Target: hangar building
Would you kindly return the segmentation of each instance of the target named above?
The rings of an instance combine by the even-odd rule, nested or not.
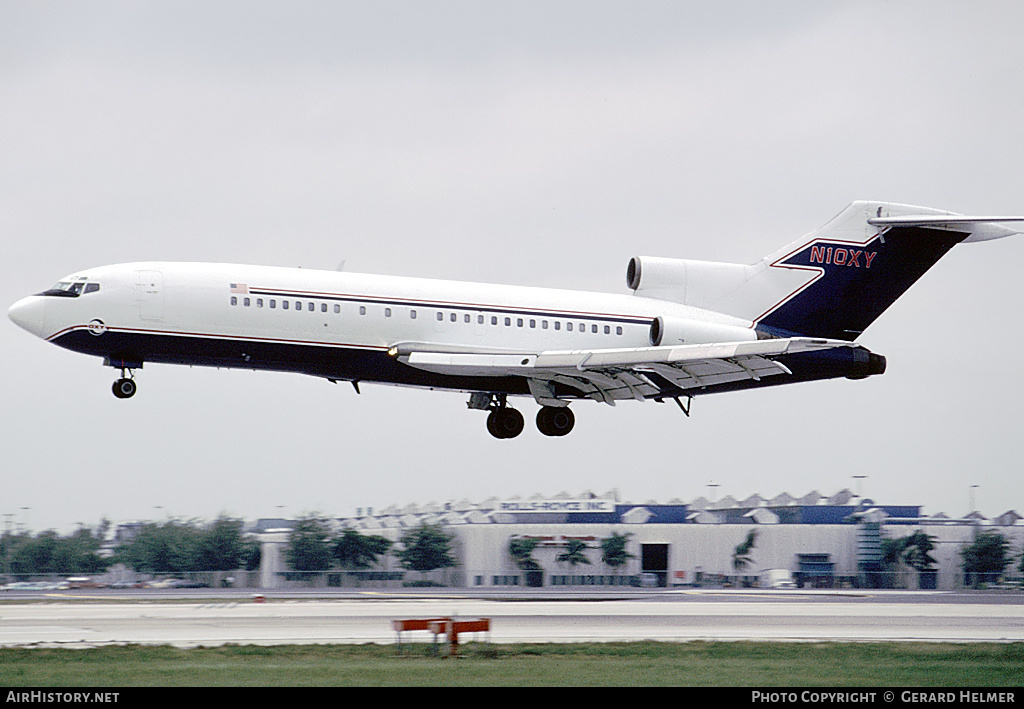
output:
[[[964,587],[961,552],[981,531],[998,531],[1011,541],[1011,554],[1019,558],[1024,541],[1023,518],[1012,510],[993,520],[974,513],[963,519],[922,515],[920,506],[879,505],[844,490],[828,498],[814,491],[797,499],[785,493],[769,500],[758,495],[742,500],[733,499],[632,503],[620,501],[617,492],[499,500],[495,498],[478,504],[467,501],[360,510],[353,516],[336,520],[338,526],[398,541],[408,530],[424,523],[443,526],[453,537],[453,552],[459,566],[428,577],[447,585],[474,588],[520,586],[653,586],[766,585],[791,579],[796,585],[818,587],[886,587],[951,589]],[[884,567],[881,560],[882,539],[908,536],[919,530],[932,537],[935,572],[921,575],[906,565]],[[270,588],[285,586],[283,553],[286,531],[264,533],[262,586]],[[374,571],[333,574],[336,583],[347,584],[342,576],[357,576],[363,581],[395,586],[420,575],[404,571],[391,554]],[[602,562],[601,542],[615,535],[624,536],[628,560],[617,568]],[[517,563],[510,552],[511,540],[532,540],[531,562]],[[734,564],[738,549],[753,531],[753,544],[740,567]],[[1016,560],[1007,571],[1016,576]]]

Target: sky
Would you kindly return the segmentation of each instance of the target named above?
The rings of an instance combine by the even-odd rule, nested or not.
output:
[[[1024,44],[1020,38],[1024,7],[1015,2],[498,2],[302,1],[60,2],[0,0],[0,301],[4,308],[79,269],[143,260],[218,261],[364,272],[626,293],[625,266],[634,254],[751,263],[823,224],[856,198],[901,202],[978,215],[1024,215]],[[861,381],[840,380],[697,398],[688,419],[672,404],[577,402],[573,434],[557,440],[541,436],[531,424],[537,404],[521,400],[528,427],[516,440],[495,441],[464,395],[363,384],[361,391],[300,375],[149,365],[135,374],[140,393],[125,402],[110,395],[116,371],[35,338],[5,319],[0,325],[0,506],[4,524],[37,530],[140,520],[351,514],[362,507],[613,491],[631,503],[857,490],[881,504],[922,505],[926,514],[963,515],[972,495],[981,513],[1024,512],[1023,376],[1016,368],[1021,332],[1023,236],[956,247],[858,340],[889,360],[886,374]]]

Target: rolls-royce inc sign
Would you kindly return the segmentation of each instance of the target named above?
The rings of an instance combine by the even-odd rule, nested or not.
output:
[[[601,499],[560,500],[521,500],[498,502],[497,511],[511,513],[534,513],[575,512],[613,513],[615,509],[615,500]]]

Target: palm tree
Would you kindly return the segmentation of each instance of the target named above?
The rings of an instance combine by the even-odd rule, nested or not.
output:
[[[591,561],[586,557],[584,552],[589,548],[583,541],[576,539],[570,539],[565,544],[565,551],[557,555],[556,561],[560,563],[567,563],[573,566],[580,564],[590,565]]]
[[[746,568],[752,561],[750,554],[755,545],[756,539],[758,533],[756,529],[749,531],[744,541],[735,547],[732,559],[732,564],[735,571],[740,571]]]
[[[611,568],[616,570],[625,565],[629,559],[637,558],[626,550],[626,545],[631,534],[619,534],[613,532],[612,536],[601,540],[602,562]]]
[[[533,552],[539,545],[541,540],[533,538],[520,538],[514,537],[509,540],[508,550],[510,555],[518,568],[524,572],[524,580],[527,586],[534,587],[539,587],[543,585],[543,577],[541,565],[531,556]]]
[[[532,557],[532,553],[540,543],[540,539],[530,538],[511,538],[509,541],[509,553],[519,569],[526,571],[533,571],[541,569],[539,563]]]

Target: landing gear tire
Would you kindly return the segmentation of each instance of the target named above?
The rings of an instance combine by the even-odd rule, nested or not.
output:
[[[525,424],[524,418],[521,413],[514,409],[504,407],[500,407],[492,410],[487,419],[487,428],[493,437],[500,439],[510,439],[516,437],[523,431]]]
[[[137,392],[137,386],[133,380],[125,377],[114,382],[112,389],[114,396],[120,399],[124,399],[131,398]]]
[[[574,413],[567,407],[550,407],[546,406],[539,409],[536,419],[536,424],[541,433],[547,436],[559,437],[567,435],[573,429],[575,421]]]

